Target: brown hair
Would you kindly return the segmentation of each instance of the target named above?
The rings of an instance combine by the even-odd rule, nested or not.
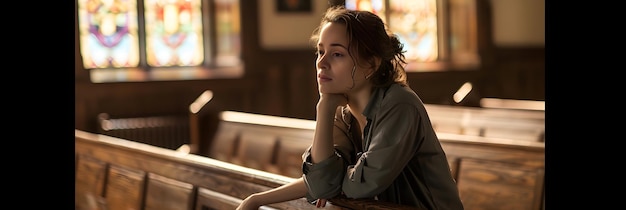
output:
[[[347,31],[349,44],[348,48],[351,55],[359,55],[357,56],[352,56],[358,64],[358,58],[364,58],[370,65],[375,66],[375,56],[381,59],[380,66],[372,74],[368,79],[372,82],[374,86],[381,87],[390,85],[394,83],[398,83],[405,86],[408,84],[404,67],[406,63],[402,44],[396,35],[388,31],[380,18],[376,15],[368,11],[349,10],[342,6],[333,6],[328,8],[321,20],[320,25],[314,30],[310,39],[311,43],[315,46],[319,40],[321,29],[328,22],[344,24]]]

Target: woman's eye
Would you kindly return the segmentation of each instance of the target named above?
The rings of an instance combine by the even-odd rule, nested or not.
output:
[[[325,52],[326,51],[318,50],[320,51],[316,51],[315,54],[319,57],[324,56]],[[342,53],[336,52],[334,53],[332,53],[331,56],[334,57],[342,57],[343,55]]]

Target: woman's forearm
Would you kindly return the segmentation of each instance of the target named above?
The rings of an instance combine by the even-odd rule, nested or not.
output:
[[[311,149],[311,159],[312,163],[318,163],[330,157],[334,154],[333,135],[334,112],[336,107],[329,106],[325,107],[318,107],[316,118],[316,127],[313,141]]]
[[[288,201],[301,198],[305,196],[307,191],[306,186],[302,178],[300,178],[295,181],[273,189],[267,191],[256,193],[253,196],[255,197],[254,200],[261,201],[257,204],[264,205],[276,203]]]

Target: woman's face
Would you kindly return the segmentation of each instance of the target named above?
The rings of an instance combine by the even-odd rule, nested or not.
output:
[[[346,94],[361,88],[366,80],[362,70],[354,62],[349,52],[348,48],[349,44],[345,25],[337,23],[326,23],[322,28],[320,32],[319,40],[317,44],[317,58],[316,63],[318,87],[320,93],[342,94]],[[353,68],[356,68],[353,75]]]

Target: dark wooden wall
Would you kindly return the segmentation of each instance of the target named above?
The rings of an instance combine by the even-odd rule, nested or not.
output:
[[[189,113],[188,105],[205,90],[212,90],[215,95],[213,105],[220,109],[310,119],[314,119],[317,94],[314,65],[315,56],[310,50],[264,50],[259,43],[259,33],[257,1],[241,1],[242,24],[242,57],[245,63],[245,73],[243,78],[177,81],[107,83],[90,83],[88,70],[83,69],[79,53],[79,40],[75,39],[75,128],[91,132],[97,132],[97,114],[104,112],[121,117],[161,115],[185,115]],[[491,8],[488,0],[478,0],[479,17],[478,34],[479,50],[482,64],[479,69],[469,71],[452,69],[448,71],[409,73],[409,84],[418,93],[425,103],[440,104],[449,104],[453,93],[466,81],[474,82],[480,96],[485,97],[516,99],[545,100],[545,56],[545,47],[498,47],[493,44],[490,12]],[[76,38],[78,34],[77,21],[75,30]]]

